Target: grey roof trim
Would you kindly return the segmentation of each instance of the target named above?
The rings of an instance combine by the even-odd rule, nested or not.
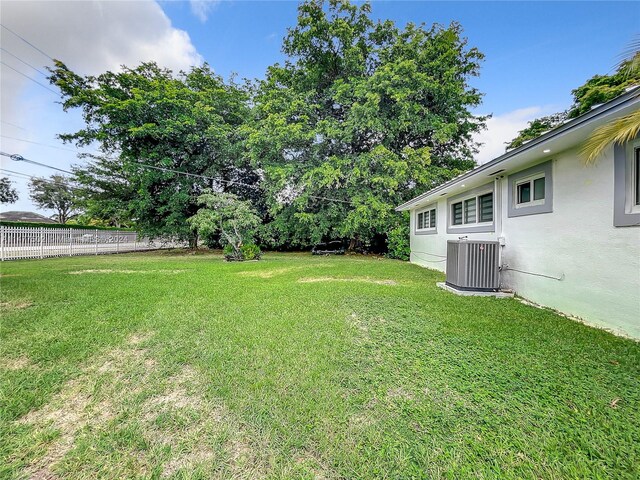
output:
[[[532,140],[519,147],[508,152],[486,163],[458,176],[453,179],[410,200],[402,204],[395,208],[396,211],[401,211],[409,208],[414,204],[427,197],[476,174],[493,168],[511,158],[519,154],[535,147],[570,130],[577,128],[593,119],[605,114],[621,105],[638,98],[639,90],[640,87],[635,87],[627,92],[600,106]]]

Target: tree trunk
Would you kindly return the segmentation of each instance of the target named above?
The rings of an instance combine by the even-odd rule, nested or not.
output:
[[[198,243],[198,235],[197,233],[193,233],[192,236],[189,237],[189,248],[192,249],[197,249]]]
[[[355,235],[352,239],[351,237],[350,243],[348,249],[349,252],[360,252],[362,249],[362,243],[360,239],[359,235]]]

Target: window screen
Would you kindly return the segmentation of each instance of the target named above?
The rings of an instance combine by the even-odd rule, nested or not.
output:
[[[464,223],[476,223],[476,197],[471,199],[465,200],[464,205]]]
[[[634,179],[635,181],[634,189],[635,195],[635,204],[640,206],[640,148],[636,148],[635,151],[634,165],[635,171]]]
[[[517,193],[518,203],[527,203],[531,201],[531,182],[526,182],[518,185],[517,188]]]
[[[463,220],[462,215],[462,202],[459,202],[452,205],[452,224],[455,225],[461,225]]]
[[[534,200],[543,200],[545,197],[545,178],[543,177],[534,180],[534,184],[533,191],[534,189],[534,194],[533,196]]]
[[[489,193],[478,197],[480,210],[479,215],[479,222],[493,222],[493,193]]]

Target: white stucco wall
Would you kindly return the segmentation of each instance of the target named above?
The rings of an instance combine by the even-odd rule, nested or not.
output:
[[[503,236],[506,244],[502,249],[502,265],[516,269],[561,278],[557,280],[506,270],[501,273],[501,282],[503,286],[532,301],[584,319],[589,323],[640,339],[640,226],[613,227],[614,176],[612,147],[595,166],[584,166],[575,150],[564,152],[554,157],[552,165],[553,181],[553,212],[509,218],[507,214],[508,177],[498,179],[495,212],[497,232],[481,233],[447,234],[447,201],[444,197],[438,201],[437,235],[415,235],[415,210],[411,210],[411,261],[424,266],[445,271],[446,241],[467,234],[469,239],[496,240]]]

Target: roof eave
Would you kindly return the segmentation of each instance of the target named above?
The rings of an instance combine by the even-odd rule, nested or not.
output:
[[[448,188],[470,177],[490,169],[522,153],[537,147],[556,137],[581,126],[586,123],[629,101],[633,101],[634,97],[638,97],[638,87],[635,87],[627,92],[604,104],[536,138],[531,140],[519,147],[509,151],[502,155],[490,161],[456,177],[455,178],[436,187],[396,207],[394,211],[407,211],[422,200],[432,195]]]

